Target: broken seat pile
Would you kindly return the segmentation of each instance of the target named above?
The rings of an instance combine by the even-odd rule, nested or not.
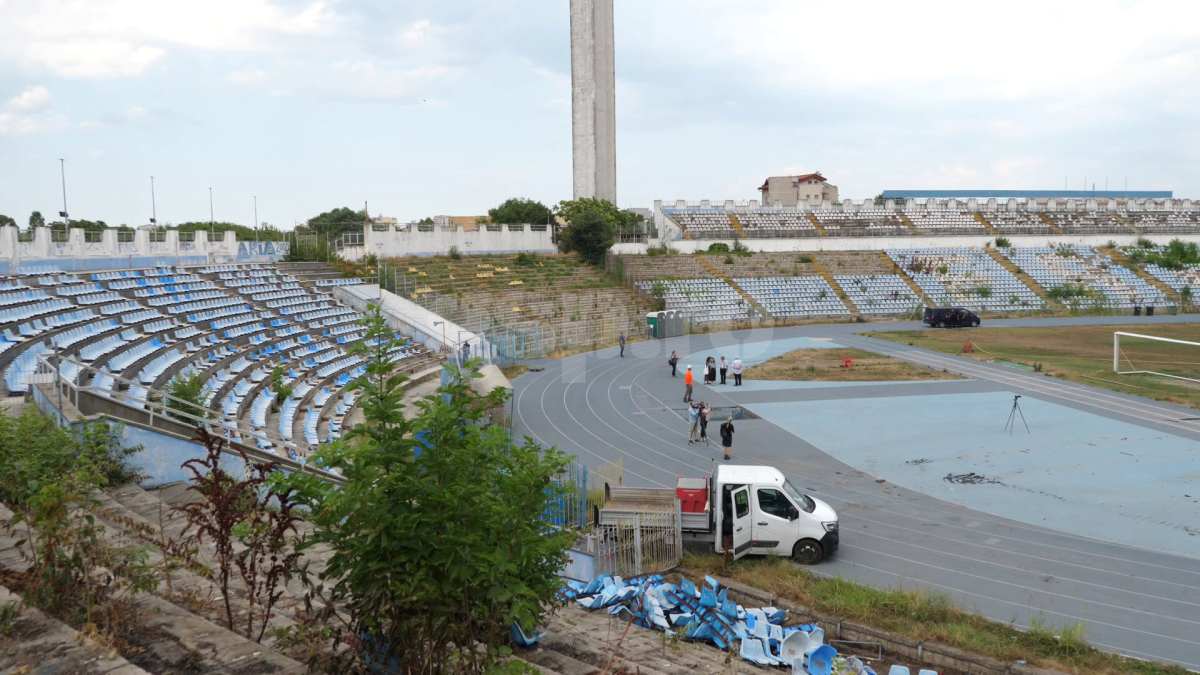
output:
[[[623,580],[620,576],[601,575],[587,584],[569,580],[563,594],[590,611],[607,608],[610,614],[646,628],[661,630],[670,635],[681,633],[685,639],[708,641],[722,649],[732,649],[737,641],[740,657],[759,665],[792,667],[794,672],[807,672],[813,675],[830,675],[837,654],[833,648],[824,644],[824,631],[814,624],[784,627],[787,611],[772,607],[744,608],[728,598],[729,588],[721,588],[717,580],[707,576],[700,588],[685,578],[678,585],[666,582],[663,576],[654,574]],[[862,675],[875,675],[867,669]]]

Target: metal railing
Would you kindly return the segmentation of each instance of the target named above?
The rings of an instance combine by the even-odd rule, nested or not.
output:
[[[56,362],[78,366],[78,373],[72,378],[64,378],[53,364],[55,358],[52,354],[40,355],[30,383],[54,384],[69,391],[68,396],[77,410],[81,410],[79,394],[84,393],[107,399],[116,406],[108,406],[117,418],[153,427],[157,417],[195,426],[203,426],[221,435],[223,430],[247,438],[257,437],[294,452],[296,461],[303,463],[311,452],[310,446],[284,439],[276,432],[257,428],[239,419],[227,416],[222,411],[205,408],[205,416],[196,416],[179,409],[167,407],[167,402],[172,401],[187,408],[195,408],[195,404],[112,373],[95,368],[88,364],[59,356]],[[132,387],[140,387],[146,390],[145,407],[140,408],[125,402],[127,391]],[[96,388],[89,384],[80,384],[81,381],[91,381],[88,376],[101,373],[113,380],[113,389]],[[286,451],[278,455],[280,459],[292,459]],[[248,443],[242,443],[248,447],[256,447]]]
[[[564,489],[564,493],[557,501],[557,507],[551,520],[552,524],[584,530],[588,529],[592,512],[597,508],[603,508],[605,503],[606,486],[620,487],[623,481],[623,461],[619,460],[590,470],[584,465],[573,463],[555,479]]]
[[[681,514],[678,499],[671,506],[661,509],[644,509],[626,517],[621,517],[613,525],[598,525],[591,534],[583,535],[577,542],[575,548],[593,556],[596,574],[608,574],[626,576],[665,572],[677,566],[682,560]]]

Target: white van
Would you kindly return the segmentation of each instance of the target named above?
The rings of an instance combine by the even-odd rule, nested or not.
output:
[[[686,540],[710,542],[715,552],[720,553],[730,550],[735,559],[748,554],[771,554],[791,557],[802,564],[812,565],[837,552],[839,541],[839,525],[837,513],[827,504],[802,492],[789,482],[779,470],[772,467],[718,464],[711,477],[698,479],[680,478],[676,489],[610,488],[600,519],[601,524],[617,522],[649,504],[678,500],[680,504],[682,537]]]

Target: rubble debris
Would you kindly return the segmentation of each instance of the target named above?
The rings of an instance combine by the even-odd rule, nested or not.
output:
[[[959,484],[999,484],[999,480],[980,475],[973,472],[962,474],[948,474],[944,477],[943,481]]]
[[[721,587],[718,581],[708,576],[700,587],[684,578],[678,585],[666,582],[662,575],[650,574],[625,580],[618,576],[601,575],[587,584],[569,579],[559,597],[566,601],[573,600],[589,611],[607,609],[610,614],[644,628],[661,631],[670,636],[680,633],[684,639],[710,642],[720,649],[736,650],[744,660],[763,666],[781,666],[812,675],[830,675],[835,669],[857,675],[875,675],[874,671],[857,659],[842,659],[832,646],[824,644],[824,631],[816,624],[784,627],[788,611],[772,607],[746,608],[729,599],[729,589]]]

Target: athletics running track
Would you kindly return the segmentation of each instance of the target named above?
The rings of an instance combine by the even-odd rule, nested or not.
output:
[[[882,586],[924,587],[948,593],[959,603],[991,619],[1027,629],[1032,620],[1086,624],[1086,637],[1096,647],[1200,671],[1200,535],[1193,550],[1171,553],[1089,537],[1009,519],[909,490],[850,466],[765,419],[749,419],[737,423],[734,462],[777,466],[799,487],[833,505],[841,518],[841,546],[838,555],[811,569],[815,574],[850,578]],[[962,391],[1011,392],[1199,442],[1197,411],[854,334],[868,331],[921,329],[921,324],[816,325],[685,337],[629,345],[622,360],[614,347],[567,360],[527,362],[546,369],[521,375],[514,382],[514,426],[516,433],[574,455],[587,466],[623,458],[626,486],[674,487],[677,476],[707,476],[720,448],[686,444],[686,425],[681,418],[682,379],[672,379],[665,361],[672,348],[697,369],[695,400],[705,399],[717,406],[746,403],[741,390],[700,386],[703,356],[735,351],[713,345],[804,337],[826,339],[968,376],[972,382],[906,385],[912,387],[962,386]],[[1108,325],[1191,322],[1200,316],[1103,318],[989,320],[988,326]],[[834,388],[822,396],[852,398],[848,388]],[[844,423],[854,425],[853,401],[848,400]],[[888,442],[888,429],[877,429],[881,445]],[[873,395],[864,387],[852,396]],[[1008,410],[995,412],[1001,423]]]

